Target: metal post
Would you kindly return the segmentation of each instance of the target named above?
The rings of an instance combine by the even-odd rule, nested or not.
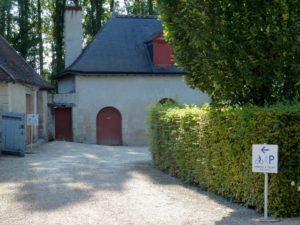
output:
[[[264,189],[264,219],[267,220],[268,220],[268,173],[265,173]]]
[[[30,131],[31,135],[30,134],[31,138],[31,142],[30,147],[32,153],[33,138],[33,126],[31,126],[31,133]]]

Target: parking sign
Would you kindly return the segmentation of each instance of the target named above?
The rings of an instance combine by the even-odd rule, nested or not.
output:
[[[257,144],[252,145],[252,170],[253,172],[266,173],[278,173],[278,145]]]
[[[27,114],[27,126],[38,126],[39,119],[38,114]]]

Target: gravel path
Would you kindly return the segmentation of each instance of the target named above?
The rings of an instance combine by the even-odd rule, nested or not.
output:
[[[148,224],[179,225],[183,224],[208,225],[232,225],[265,224],[256,222],[252,219],[261,217],[256,212],[228,202],[222,198],[183,184],[178,180],[167,175],[152,167],[151,158],[146,148],[140,147],[112,147],[63,142],[53,142],[37,146],[33,150],[33,154],[28,154],[23,158],[5,155],[0,157],[0,225],[111,225]],[[283,225],[300,225],[300,218],[282,219],[280,223],[271,223]]]

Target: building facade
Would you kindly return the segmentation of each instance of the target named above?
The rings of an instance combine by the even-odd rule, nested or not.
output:
[[[57,75],[58,85],[58,94],[54,96],[53,103],[55,114],[55,135],[57,139],[88,143],[110,145],[147,145],[147,106],[155,104],[167,98],[182,104],[201,104],[210,100],[208,96],[187,86],[183,79],[186,73],[175,66],[171,55],[172,51],[163,36],[161,22],[154,17],[117,16],[112,18],[83,51],[65,70]],[[81,17],[80,8],[70,7],[68,14],[74,16]],[[74,54],[66,53],[67,54],[74,56]]]
[[[27,114],[39,114],[39,126],[34,128],[33,133],[33,140],[35,141],[40,138],[48,140],[48,92],[53,89],[52,85],[43,80],[30,65],[26,63],[24,59],[12,48],[2,36],[0,36],[0,113],[9,112],[13,112]],[[26,143],[30,143],[30,130],[28,126],[26,129]]]

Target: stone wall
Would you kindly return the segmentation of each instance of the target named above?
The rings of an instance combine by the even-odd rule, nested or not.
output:
[[[191,104],[201,104],[209,101],[208,96],[196,90],[189,88],[180,76],[104,76],[100,77],[84,76],[76,76],[76,93],[73,97],[75,105],[72,110],[73,124],[73,137],[75,142],[96,143],[96,121],[97,115],[102,108],[107,107],[114,107],[120,111],[122,118],[122,139],[124,145],[147,145],[147,105],[154,104],[164,98],[170,98],[180,103]]]

